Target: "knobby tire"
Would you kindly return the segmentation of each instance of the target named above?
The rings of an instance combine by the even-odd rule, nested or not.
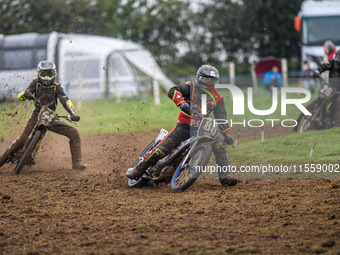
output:
[[[183,160],[175,172],[172,178],[171,183],[171,191],[183,191],[190,187],[197,179],[200,175],[202,171],[194,171],[194,167],[198,168],[200,169],[208,164],[210,157],[212,153],[212,148],[211,144],[207,142],[204,142],[197,145],[196,147],[191,153],[184,163]],[[181,174],[187,175],[187,179],[180,183],[179,184],[180,180]],[[193,161],[199,152],[199,158],[197,162],[193,162],[191,163],[196,163],[192,166],[189,164]],[[189,165],[189,170],[188,168]]]
[[[41,131],[37,130],[32,139],[24,153],[21,159],[16,166],[14,170],[14,173],[18,175],[19,175],[22,169],[33,152],[39,140],[41,135]]]
[[[303,113],[301,113],[298,118],[297,120],[297,124],[294,128],[294,131],[297,132],[302,133],[307,131],[314,128],[313,127],[313,126]],[[318,108],[318,101],[316,100],[312,102],[306,107],[313,115],[314,111]],[[306,130],[302,130],[302,129],[306,124],[307,126],[307,122],[312,126]]]
[[[134,179],[128,179],[127,183],[129,188],[138,188],[144,186],[148,181],[149,180],[142,177],[140,177],[140,178],[136,180]],[[138,164],[140,160],[139,158],[142,157],[152,149],[155,145],[155,141],[153,141],[147,146],[139,156],[134,165],[135,168]]]

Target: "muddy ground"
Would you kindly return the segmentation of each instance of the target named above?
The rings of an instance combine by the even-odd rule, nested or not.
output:
[[[150,186],[139,189],[128,189],[124,175],[127,167],[132,165],[137,155],[156,135],[157,131],[128,134],[97,135],[82,137],[83,157],[89,167],[84,171],[71,170],[70,156],[67,139],[56,135],[48,134],[36,159],[37,165],[25,168],[20,176],[12,175],[13,165],[6,165],[0,169],[0,254],[322,254],[340,254],[340,180],[327,179],[243,179],[236,186],[227,188],[221,187],[216,179],[200,179],[184,193],[171,193],[168,185]],[[240,131],[243,139],[260,139],[260,131],[246,132],[235,129],[234,136]],[[0,141],[1,152],[10,144],[10,140]],[[268,135],[276,135],[278,131],[267,131]]]

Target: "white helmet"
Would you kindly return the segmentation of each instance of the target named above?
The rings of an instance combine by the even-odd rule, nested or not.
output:
[[[40,61],[37,67],[37,72],[38,78],[44,87],[45,86],[50,86],[54,83],[54,79],[55,79],[57,75],[56,66],[53,62],[49,61]]]

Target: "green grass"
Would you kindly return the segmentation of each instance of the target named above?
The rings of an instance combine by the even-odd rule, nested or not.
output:
[[[120,104],[111,99],[107,99],[92,101],[84,101],[81,106],[74,102],[76,108],[81,117],[80,125],[78,128],[82,135],[100,134],[109,133],[125,133],[150,130],[164,128],[169,130],[174,126],[177,121],[179,110],[174,104],[166,95],[161,95],[161,106],[155,106],[152,97],[123,100]],[[291,134],[267,139],[263,142],[258,140],[239,142],[238,147],[230,150],[230,154],[234,162],[245,164],[258,163],[284,163],[286,164],[294,162],[304,163],[308,162],[319,163],[327,162],[340,163],[340,128],[323,131],[311,131],[304,134]],[[33,105],[28,102],[18,102],[0,105],[0,138],[18,136],[24,127],[33,109]],[[280,108],[271,116],[257,116],[252,114],[247,110],[245,116],[232,116],[230,96],[224,95],[227,107],[228,114],[228,118],[237,121],[254,118],[259,119],[277,118],[278,119],[296,118],[298,114],[294,106],[288,107],[287,116],[280,116]],[[271,95],[260,89],[255,92],[254,101],[254,105],[259,109],[268,109],[271,105]],[[310,160],[309,155],[311,147],[315,141],[319,141]],[[61,115],[67,114],[60,104],[57,110]]]
[[[91,101],[86,101],[82,102],[81,107],[76,101],[74,104],[78,114],[81,116],[80,126],[78,128],[79,132],[83,135],[110,133],[125,133],[163,128],[167,129],[171,129],[177,121],[179,110],[175,105],[166,95],[161,95],[161,105],[155,106],[154,102],[152,97],[123,100],[119,103],[112,99],[106,99]],[[12,103],[0,104],[0,139],[16,131],[18,136],[23,129],[34,108],[32,102],[19,102],[17,101]],[[60,103],[56,111],[61,115],[68,115]]]
[[[143,130],[159,129],[162,128],[169,129],[173,127],[177,121],[179,110],[171,100],[165,95],[161,95],[161,106],[155,106],[154,102],[152,97],[138,97],[131,99],[126,99],[119,103],[112,99],[106,99],[91,101],[83,101],[81,106],[76,102],[74,102],[75,107],[81,118],[79,129],[80,133],[87,135],[93,134],[131,132]],[[15,128],[19,127],[23,128],[33,109],[32,103],[28,102],[17,102],[5,104],[0,104],[0,137],[5,136]],[[272,114],[268,116],[258,116],[253,114],[248,110],[247,103],[247,96],[245,96],[245,115],[239,116],[233,116],[231,95],[228,90],[219,90],[225,99],[226,106],[229,120],[231,119],[235,122],[240,122],[244,119],[259,119],[263,120],[268,119],[296,119],[300,111],[294,106],[288,104],[287,111],[287,116],[281,116],[280,100],[278,100],[279,104],[277,110]],[[272,96],[267,92],[262,89],[254,90],[254,107],[257,109],[269,109],[272,104]],[[60,115],[66,115],[67,113],[59,103],[57,110]],[[265,123],[270,125],[270,122]],[[259,123],[253,123],[254,125]]]
[[[236,159],[243,164],[247,163],[248,164],[255,162],[260,163],[286,164],[293,163],[298,163],[302,164],[307,163],[340,163],[340,143],[338,142],[340,139],[340,128],[325,130],[317,131],[310,131],[302,134],[298,133],[294,133],[283,136],[274,137],[265,139],[263,143],[260,139],[256,140],[242,142],[242,140],[234,150],[230,149],[231,157]],[[311,158],[309,159],[310,151],[315,141],[317,142]]]
[[[127,100],[118,103],[114,100],[104,100],[83,102],[83,105],[79,111],[81,119],[79,130],[82,134],[121,133],[125,133],[163,128],[168,129],[172,128],[177,121],[177,117],[179,112],[174,103],[165,96],[161,96],[161,105],[157,106],[156,107],[152,98],[142,99],[139,98]],[[77,104],[74,105],[77,109]]]

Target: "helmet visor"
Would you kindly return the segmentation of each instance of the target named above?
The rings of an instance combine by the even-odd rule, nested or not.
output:
[[[213,87],[218,83],[219,79],[217,78],[211,77],[199,76],[198,82],[202,84],[203,85],[208,85]]]
[[[41,70],[40,73],[40,77],[45,78],[53,78],[54,76],[54,74],[53,70]]]

